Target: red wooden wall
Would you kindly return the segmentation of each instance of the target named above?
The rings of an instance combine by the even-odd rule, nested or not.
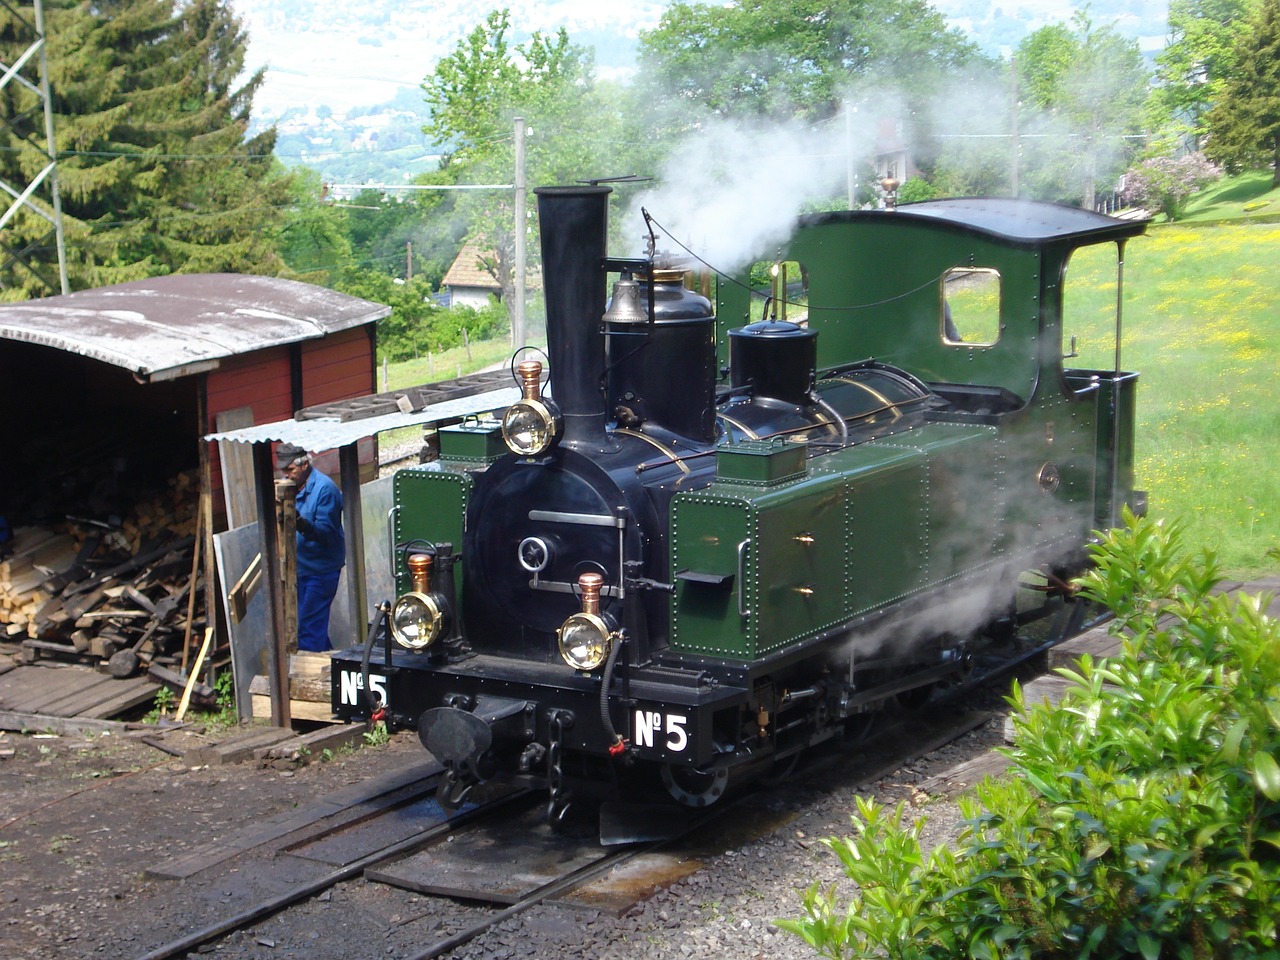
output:
[[[206,417],[205,434],[216,431],[218,414],[250,407],[254,426],[293,418],[295,397],[300,397],[299,408],[369,395],[376,392],[376,366],[372,325],[335,333],[322,339],[288,346],[274,347],[223,360],[218,369],[205,373]],[[223,530],[226,525],[221,464],[217,444],[210,444],[210,487],[215,517],[214,530]],[[362,441],[359,446],[362,474],[376,466],[376,445],[371,441]],[[317,458],[317,467],[328,474],[338,475],[337,451]],[[301,383],[293,383],[294,366],[299,370]]]

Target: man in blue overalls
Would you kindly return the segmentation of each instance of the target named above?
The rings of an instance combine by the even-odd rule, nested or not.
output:
[[[305,651],[326,651],[330,649],[329,628],[330,607],[336,594],[345,557],[345,542],[342,521],[343,498],[340,490],[329,477],[313,468],[309,454],[302,448],[285,442],[276,451],[276,464],[286,478],[294,481],[296,489],[298,649]]]

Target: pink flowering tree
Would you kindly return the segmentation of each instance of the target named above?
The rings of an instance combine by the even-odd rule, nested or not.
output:
[[[1188,199],[1195,193],[1222,176],[1223,171],[1200,151],[1176,157],[1163,156],[1145,160],[1125,173],[1120,194],[1125,201],[1161,211],[1169,221],[1178,219],[1184,214]]]

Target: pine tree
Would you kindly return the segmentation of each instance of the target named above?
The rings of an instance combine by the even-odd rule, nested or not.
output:
[[[1273,186],[1280,186],[1280,0],[1264,0],[1237,50],[1236,70],[1225,84],[1222,95],[1209,114],[1210,137],[1204,151],[1208,156],[1233,171],[1270,165],[1273,171]]]
[[[282,266],[273,248],[289,181],[271,158],[275,130],[251,138],[246,135],[252,99],[264,76],[259,72],[238,86],[248,39],[226,0],[107,0],[91,5],[64,0],[46,0],[46,32],[71,286],[75,289],[170,273],[216,271],[276,273]],[[19,133],[0,133],[0,177],[28,178],[43,158]],[[0,268],[0,297],[16,299],[53,293],[45,277],[10,264]],[[11,221],[5,244],[29,243],[48,230],[41,218],[25,214]],[[0,106],[6,116],[21,116],[33,108],[33,95],[18,89]],[[10,59],[9,33],[0,19],[0,58]],[[34,261],[56,262],[56,252],[49,247],[34,252]]]

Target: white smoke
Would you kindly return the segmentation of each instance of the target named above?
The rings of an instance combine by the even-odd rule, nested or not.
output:
[[[659,248],[678,254],[684,246],[716,270],[730,272],[769,256],[771,249],[792,235],[795,218],[807,204],[845,197],[849,156],[860,162],[870,155],[876,133],[870,124],[849,131],[840,117],[820,125],[796,122],[747,124],[715,119],[699,125],[671,155],[656,186],[638,196],[631,204],[626,224],[640,222],[641,208],[646,209],[671,242],[659,237]]]

